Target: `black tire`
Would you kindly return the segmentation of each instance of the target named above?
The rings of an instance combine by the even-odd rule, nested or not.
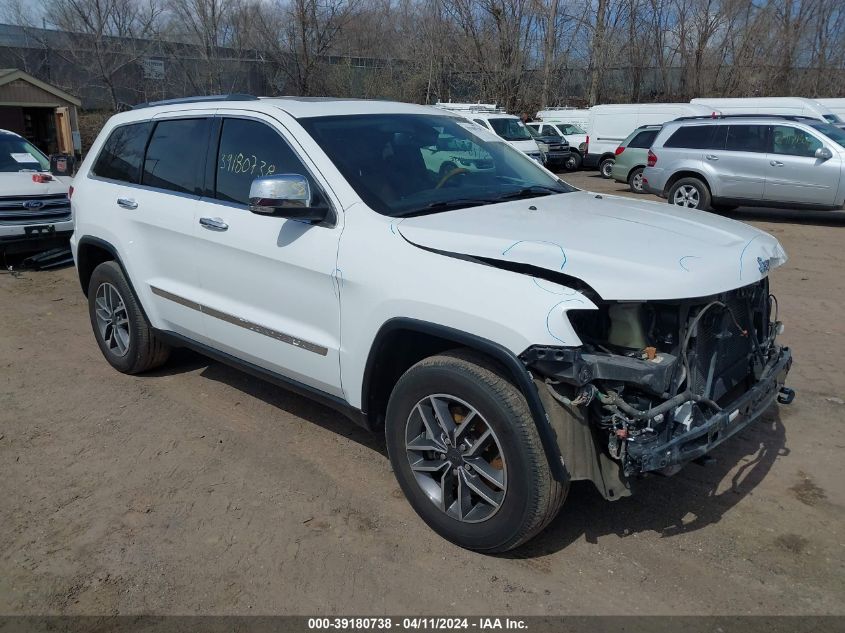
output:
[[[686,208],[708,211],[710,207],[711,196],[707,185],[700,179],[693,177],[686,177],[680,179],[673,184],[669,190],[667,200],[669,204]],[[679,191],[688,192],[695,190],[695,198],[690,197],[686,198],[687,202],[685,205],[675,201],[677,197],[685,197],[682,195],[679,196]]]
[[[563,167],[567,171],[575,171],[580,168],[582,163],[582,159],[579,153],[574,151],[571,151],[568,157],[564,161]]]
[[[467,549],[488,553],[504,552],[519,546],[537,534],[556,516],[568,493],[568,483],[562,484],[553,478],[525,397],[497,368],[484,357],[468,350],[456,350],[425,359],[412,367],[399,379],[391,395],[387,410],[385,434],[392,467],[402,490],[417,514],[435,531],[447,540]],[[495,448],[501,448],[501,470],[506,484],[500,506],[492,515],[478,522],[470,523],[448,515],[422,488],[411,467],[410,451],[406,448],[406,428],[417,411],[417,404],[436,394],[450,394],[477,410],[483,424],[494,432]],[[447,463],[441,481],[453,467]]]
[[[634,193],[640,194],[645,193],[642,180],[642,176],[644,169],[643,167],[636,167],[628,174],[628,183],[630,190]]]
[[[601,160],[599,164],[599,170],[602,177],[609,180],[612,176],[612,170],[615,163],[615,158],[606,158]]]
[[[155,368],[166,362],[170,353],[170,347],[156,336],[139,306],[138,302],[119,265],[113,261],[107,261],[97,266],[91,275],[88,290],[89,316],[96,341],[104,357],[118,371],[128,374],[135,374]],[[121,311],[128,326],[128,344],[123,353],[105,338],[113,339],[114,324],[110,332],[106,327],[106,335],[102,333],[97,313],[100,291],[110,291],[110,287],[116,291],[125,309]]]

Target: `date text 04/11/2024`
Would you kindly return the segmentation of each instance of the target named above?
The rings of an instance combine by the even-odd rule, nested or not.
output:
[[[407,617],[400,620],[386,617],[363,618],[365,617],[347,618],[308,618],[308,630],[390,630],[395,628],[399,630],[472,630],[483,631],[506,630],[523,630],[528,627],[524,620],[516,618],[482,617],[475,618],[419,617]]]

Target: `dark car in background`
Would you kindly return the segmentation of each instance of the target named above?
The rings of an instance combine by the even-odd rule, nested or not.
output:
[[[571,152],[569,144],[563,137],[558,135],[544,134],[539,132],[531,126],[526,126],[529,132],[539,146],[545,157],[544,166],[551,170],[560,169],[562,168],[571,171],[577,168],[577,164],[571,160]]]

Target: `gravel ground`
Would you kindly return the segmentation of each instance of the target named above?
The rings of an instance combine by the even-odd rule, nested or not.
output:
[[[732,215],[776,234],[791,257],[787,265],[774,273],[772,283],[796,360],[789,383],[799,393],[792,406],[778,408],[715,452],[711,466],[689,466],[674,477],[644,479],[634,497],[609,504],[588,484],[575,484],[561,514],[542,535],[510,556],[490,557],[463,551],[440,539],[415,516],[394,482],[382,438],[358,429],[333,412],[192,353],[181,352],[160,372],[129,378],[110,369],[94,342],[74,269],[0,275],[0,614],[397,614],[845,614],[842,441],[837,433],[845,422],[845,297],[843,215],[741,210]],[[613,194],[624,188],[585,172],[565,176],[577,186]]]

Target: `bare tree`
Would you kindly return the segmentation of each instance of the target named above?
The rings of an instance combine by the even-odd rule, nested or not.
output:
[[[343,30],[355,16],[360,0],[279,0],[276,4],[260,12],[261,20],[258,27],[266,44],[268,56],[272,59],[292,83],[298,94],[311,95],[319,88],[319,66],[330,53],[337,52],[338,39]]]

